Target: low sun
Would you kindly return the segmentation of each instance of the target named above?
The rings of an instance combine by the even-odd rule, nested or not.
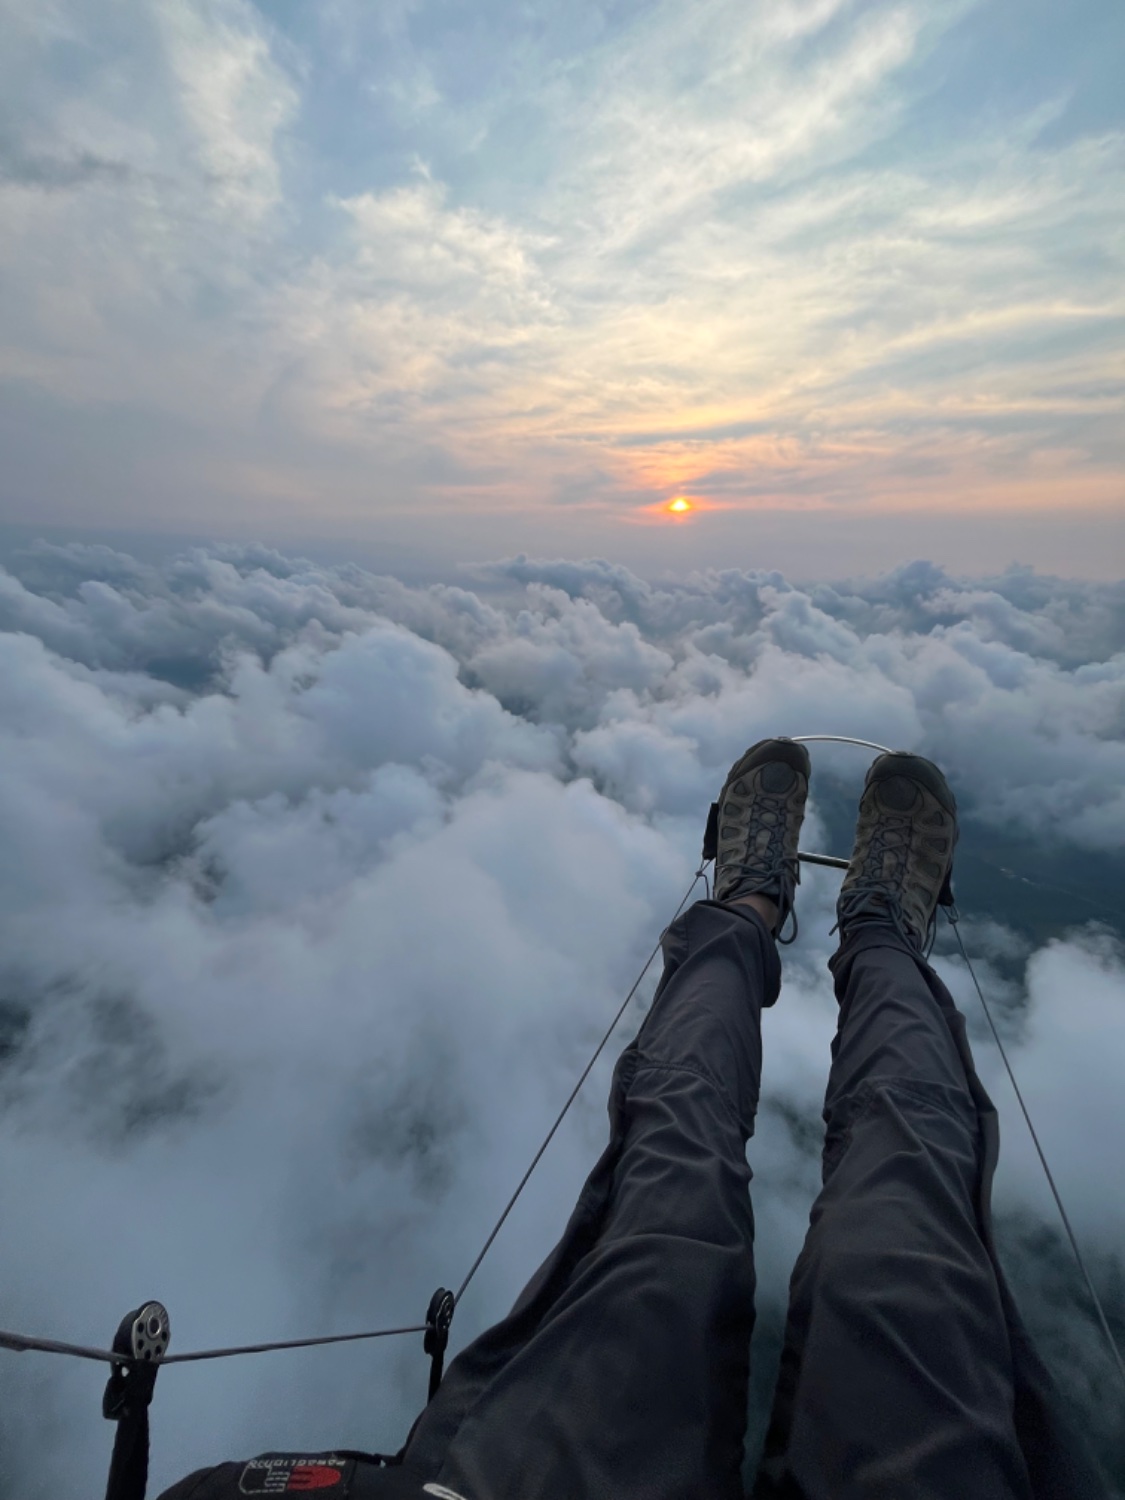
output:
[[[668,508],[672,513],[682,514],[690,511],[692,508],[691,502],[683,497],[678,497],[670,502]]]

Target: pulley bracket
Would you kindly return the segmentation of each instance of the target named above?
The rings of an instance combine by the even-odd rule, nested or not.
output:
[[[428,1400],[432,1400],[440,1385],[444,1369],[444,1358],[452,1319],[457,1301],[452,1291],[439,1287],[431,1299],[426,1316],[426,1330],[424,1338],[424,1350],[431,1358]]]
[[[157,1373],[170,1339],[170,1321],[166,1308],[158,1301],[149,1301],[126,1315],[121,1321],[113,1341],[112,1352],[122,1358],[112,1365],[102,1402],[103,1417],[118,1423],[106,1491],[106,1500],[144,1500],[148,1474],[149,1450],[149,1429],[148,1410],[153,1397]]]

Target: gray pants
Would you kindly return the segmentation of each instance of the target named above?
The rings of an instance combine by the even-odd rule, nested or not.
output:
[[[753,1227],[745,1146],[755,1123],[761,1063],[760,1011],[778,997],[781,964],[765,924],[752,911],[705,902],[693,906],[664,936],[665,971],[648,1020],[617,1065],[610,1097],[611,1138],[559,1243],[506,1317],[459,1355],[411,1434],[401,1469],[360,1468],[339,1492],[375,1500],[422,1500],[433,1495],[477,1500],[741,1500],[754,1292]],[[779,1383],[755,1500],[1101,1500],[1110,1493],[1058,1413],[1052,1386],[1022,1329],[992,1249],[988,1202],[997,1149],[996,1115],[975,1074],[961,1018],[943,985],[888,926],[858,930],[831,962],[841,1011],[825,1104],[824,1182],[795,1271]],[[261,1466],[230,1463],[189,1477],[165,1500],[225,1500],[258,1490]]]
[[[702,901],[671,926],[664,939],[665,970],[647,1023],[617,1065],[610,1099],[611,1141],[586,1184],[560,1242],[504,1319],[460,1354],[410,1437],[404,1472],[480,1500],[740,1500],[754,1294],[753,1227],[745,1146],[755,1123],[761,1064],[760,1010],[779,995],[780,967],[774,942],[755,912]],[[1076,1439],[1060,1424],[1051,1386],[1018,1321],[992,1248],[988,1203],[997,1147],[996,1115],[974,1072],[963,1023],[943,985],[888,926],[861,928],[832,961],[840,1012],[825,1105],[824,1183],[794,1275],[779,1385],[755,1496],[839,1500],[1056,1500],[1107,1494]]]

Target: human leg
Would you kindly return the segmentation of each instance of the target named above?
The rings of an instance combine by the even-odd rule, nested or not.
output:
[[[943,985],[893,930],[870,926],[844,945],[834,962],[841,1012],[825,1106],[824,1183],[791,1284],[789,1317],[775,1407],[757,1494],[763,1497],[798,1495],[813,1500],[910,1496],[914,1500],[1004,1500],[1032,1493],[1015,1425],[1015,1386],[1006,1297],[991,1249],[985,1215],[996,1118],[971,1068],[963,1026]]]
[[[471,1500],[607,1495],[644,1500],[738,1496],[753,1302],[752,1224],[745,1147],[756,1110],[760,1064],[759,1008],[776,998],[780,968],[771,936],[756,913],[699,902],[665,936],[665,970],[648,1022],[617,1064],[610,1100],[611,1141],[585,1186],[560,1242],[506,1317],[459,1356],[412,1435],[405,1458],[412,1468]]]
[[[1006,1500],[1032,1493],[1014,1419],[1015,1380],[1006,1295],[991,1247],[987,1200],[996,1151],[996,1115],[976,1077],[963,1024],[947,991],[923,957],[938,901],[947,884],[956,836],[956,806],[939,771],[916,757],[884,756],[872,768],[861,805],[856,848],[840,897],[841,946],[832,963],[840,1012],[825,1106],[823,1185],[795,1271],[777,1395],[758,1486],[760,1497],[799,1495],[809,1500],[904,1496],[925,1500]]]
[[[618,1063],[610,1099],[611,1141],[584,1189],[562,1240],[507,1317],[461,1354],[408,1442],[406,1462],[471,1500],[614,1496],[616,1500],[734,1500],[740,1496],[754,1287],[746,1141],[754,1125],[761,1062],[760,1009],[777,998],[781,969],[766,917],[788,913],[796,877],[796,844],[807,788],[808,757],[798,746],[774,741],[755,746],[733,767],[716,808],[716,893],[723,901],[699,903],[670,928],[664,939],[665,970],[646,1025]]]

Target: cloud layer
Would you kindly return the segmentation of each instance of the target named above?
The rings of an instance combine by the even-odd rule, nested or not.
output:
[[[870,584],[797,591],[779,574],[711,573],[654,586],[607,562],[506,560],[458,586],[421,587],[255,549],[196,551],[157,568],[104,548],[39,546],[0,573],[0,979],[0,1171],[8,1225],[0,1255],[0,1325],[103,1344],[126,1308],[153,1294],[168,1302],[179,1349],[417,1320],[435,1285],[457,1283],[694,870],[705,808],[732,759],[762,734],[839,732],[925,752],[947,767],[963,806],[966,931],[1099,1284],[1120,1318],[1122,1213],[1111,1192],[1125,1050],[1118,920],[1125,824],[1125,594],[1018,573],[971,586],[921,563]],[[424,1394],[425,1360],[413,1341],[166,1371],[156,1400],[154,1486],[212,1458],[294,1444],[396,1447]],[[816,1183],[820,1101],[835,1010],[825,972],[836,879],[812,870],[801,887],[803,939],[787,960],[786,996],[767,1019],[765,1093],[754,1163],[764,1329],[772,1326]],[[1031,1319],[1110,1460],[1122,1457],[1106,1360],[1060,1247],[1051,1207],[960,968],[945,958],[942,970],[971,1017],[981,1065],[1008,1126],[999,1195],[1004,1243]],[[0,1359],[1,1493],[27,1499],[87,1491],[108,1451],[97,1372],[32,1355]],[[558,1230],[603,1137],[604,1060],[458,1312],[457,1340],[499,1315]],[[861,751],[820,748],[806,847],[842,847],[865,762]]]

